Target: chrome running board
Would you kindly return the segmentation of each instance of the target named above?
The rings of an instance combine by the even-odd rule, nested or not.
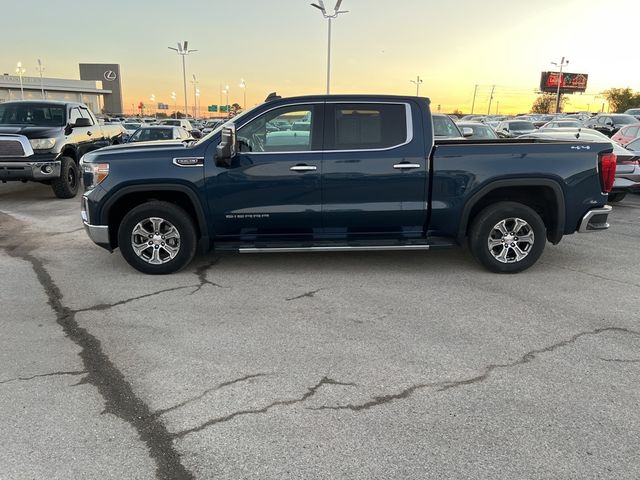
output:
[[[405,250],[429,250],[430,246],[426,244],[409,244],[405,245],[380,245],[358,246],[339,245],[333,246],[320,246],[298,247],[242,247],[238,249],[238,253],[276,253],[321,252],[361,251],[382,251]]]

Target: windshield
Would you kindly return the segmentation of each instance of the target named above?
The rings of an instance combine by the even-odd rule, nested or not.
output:
[[[0,125],[18,125],[41,126],[60,127],[66,125],[65,107],[60,105],[51,106],[53,105],[33,103],[21,103],[17,104],[0,104]]]
[[[613,119],[616,124],[631,124],[639,122],[636,118],[631,115],[616,115],[611,117],[613,118]]]
[[[181,124],[179,120],[166,120],[162,121],[163,126],[164,125],[179,126]]]
[[[527,130],[535,130],[535,126],[530,122],[524,121],[517,121],[515,122],[510,122],[509,127],[512,130],[516,130],[520,131]]]
[[[452,120],[447,116],[434,116],[432,117],[433,121],[434,136],[439,137],[444,137],[453,138],[462,137],[460,132]]]

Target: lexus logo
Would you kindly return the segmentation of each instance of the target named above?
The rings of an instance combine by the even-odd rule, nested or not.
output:
[[[117,76],[115,72],[113,70],[109,70],[104,73],[104,76],[105,80],[109,81],[113,81],[116,80]]]

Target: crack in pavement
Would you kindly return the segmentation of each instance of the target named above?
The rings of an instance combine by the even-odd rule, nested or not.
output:
[[[190,434],[201,431],[213,425],[229,421],[239,416],[250,415],[264,414],[273,408],[280,406],[287,406],[302,403],[314,396],[321,387],[325,385],[356,386],[354,383],[340,382],[324,376],[319,382],[312,386],[307,388],[307,391],[299,398],[275,401],[259,409],[249,409],[237,411],[225,416],[211,419],[196,427],[180,431],[173,434],[173,438],[180,439]]]
[[[599,358],[601,361],[609,362],[624,363],[640,363],[640,359],[627,359],[607,358],[601,358],[603,357]]]
[[[190,398],[171,407],[155,411],[151,416],[157,417],[178,409],[188,404],[199,400],[203,398],[208,394],[234,384],[270,375],[267,373],[257,373],[248,375],[235,379],[221,383],[211,388],[207,389],[197,396]]]
[[[54,372],[43,374],[38,374],[27,377],[18,377],[4,380],[0,381],[0,384],[3,384],[18,381],[27,381],[39,378],[57,376],[65,376],[82,375],[88,373],[87,369],[80,371],[62,371]]]
[[[285,301],[291,301],[308,297],[309,298],[311,298],[315,296],[315,294],[323,290],[325,288],[321,288],[293,297],[289,298],[285,298]]]
[[[324,406],[311,408],[307,410],[350,410],[356,412],[369,409],[395,401],[408,398],[417,391],[430,388],[436,388],[439,393],[447,390],[482,382],[488,379],[495,370],[508,369],[529,363],[536,359],[540,354],[552,352],[558,349],[566,347],[574,343],[579,339],[586,336],[594,336],[611,332],[627,334],[640,337],[640,331],[619,327],[602,327],[590,331],[580,332],[565,340],[559,341],[546,347],[529,351],[513,362],[501,364],[490,364],[484,367],[481,374],[461,380],[448,380],[436,382],[415,384],[397,393],[373,397],[370,401],[360,404],[351,404],[332,406]]]
[[[118,301],[110,304],[99,304],[84,308],[76,310],[70,310],[70,312],[74,314],[86,312],[97,311],[101,311],[105,310],[122,305],[135,301],[154,296],[164,293],[176,291],[184,289],[194,288],[198,285],[187,285],[185,286],[173,287],[141,295],[123,300]]]
[[[78,324],[75,312],[64,305],[61,291],[45,267],[43,261],[31,254],[29,248],[35,248],[37,244],[30,247],[17,236],[11,234],[17,231],[16,224],[20,223],[8,215],[8,230],[3,229],[0,239],[0,247],[10,256],[21,259],[30,264],[47,298],[48,303],[56,316],[56,321],[66,336],[80,348],[80,356],[87,374],[78,384],[92,384],[104,399],[105,405],[104,413],[109,413],[131,425],[136,431],[139,437],[146,445],[150,456],[156,464],[156,478],[163,480],[191,480],[195,477],[181,463],[180,455],[174,447],[172,437],[162,422],[154,416],[144,401],[135,395],[131,386],[120,371],[103,350],[100,340]],[[17,243],[7,245],[9,238]],[[5,216],[0,214],[0,220]]]
[[[199,283],[196,287],[194,291],[188,295],[192,295],[200,291],[204,286],[209,285],[219,288],[229,289],[230,287],[221,285],[211,281],[206,278],[207,272],[210,268],[219,263],[220,258],[215,258],[210,262],[197,268],[194,272],[198,277]]]

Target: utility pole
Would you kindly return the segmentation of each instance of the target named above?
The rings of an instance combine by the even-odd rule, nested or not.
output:
[[[488,111],[487,115],[490,115],[491,105],[493,98],[495,87],[495,85],[492,85],[492,87],[490,95]]]
[[[43,82],[43,73],[45,69],[40,58],[37,59],[38,66],[37,68],[39,72],[40,78],[40,82],[42,97],[44,100],[46,97]]]
[[[420,79],[419,74],[416,79],[417,80],[410,80],[410,82],[415,84],[416,86],[416,96],[419,97],[419,92],[420,84],[424,83],[422,82],[424,81]]]
[[[569,64],[569,60],[565,61],[565,57],[563,56],[559,64],[555,62],[550,62],[554,65],[559,67],[559,76],[557,82],[557,87],[556,110],[556,114],[560,113],[560,94],[561,86],[563,79],[563,66]]]
[[[499,101],[497,101],[496,104],[496,115],[500,114],[499,113]]]
[[[470,115],[474,113],[474,109],[476,97],[477,91],[479,85],[477,83],[474,87],[474,91],[472,103]]]

